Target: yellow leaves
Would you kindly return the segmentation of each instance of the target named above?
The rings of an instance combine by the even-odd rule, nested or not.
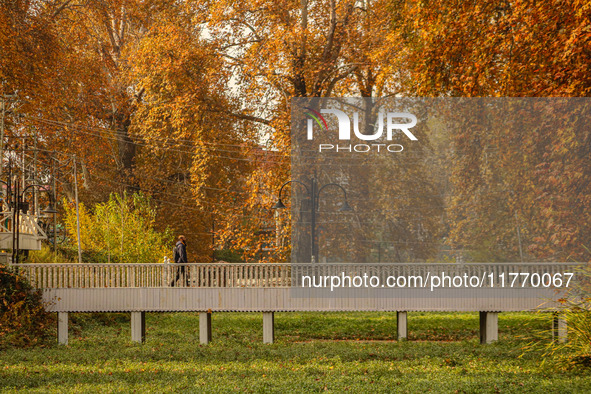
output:
[[[88,210],[84,204],[80,202],[79,207],[80,229],[80,240],[82,249],[88,250],[93,248],[95,244],[91,234],[92,228],[92,222],[90,214]],[[64,219],[67,233],[74,243],[75,244],[78,240],[78,236],[75,204],[64,199],[63,204],[66,214]]]

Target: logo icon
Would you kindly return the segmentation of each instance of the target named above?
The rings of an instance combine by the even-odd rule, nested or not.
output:
[[[359,113],[353,112],[353,130],[356,137],[361,140],[368,141],[378,140],[382,136],[384,129],[384,123],[386,123],[386,136],[387,140],[393,140],[394,130],[400,130],[412,141],[418,140],[409,129],[413,127],[417,124],[417,119],[415,115],[408,113],[401,113],[389,112],[385,115],[381,110],[378,115],[378,125],[374,134],[364,134],[359,131]],[[335,109],[322,109],[318,112],[308,107],[304,108],[309,111],[304,113],[313,119],[307,119],[307,140],[313,140],[313,121],[314,119],[321,129],[328,131],[328,125],[322,114],[332,114],[336,116],[339,124],[339,140],[351,140],[351,122],[349,117],[345,112]],[[410,122],[399,123],[399,120],[410,120]],[[386,116],[386,122],[383,121]]]
[[[306,115],[314,119],[321,129],[324,127],[325,130],[328,131],[328,126],[326,121],[322,115],[318,112],[309,107],[305,107],[303,108],[311,112],[305,112],[305,116]],[[313,128],[313,124],[312,119],[308,119],[307,122],[308,135],[308,139],[311,140],[313,137],[312,132]]]

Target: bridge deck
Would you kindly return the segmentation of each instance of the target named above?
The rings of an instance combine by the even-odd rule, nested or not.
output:
[[[211,341],[211,311],[227,312],[238,311],[263,312],[263,341],[270,344],[274,339],[274,311],[397,311],[398,338],[407,338],[407,311],[480,311],[481,344],[498,340],[498,312],[513,311],[555,310],[564,294],[563,274],[577,272],[577,265],[558,263],[502,264],[326,264],[304,265],[274,264],[221,264],[214,264],[22,264],[18,264],[19,271],[26,276],[34,287],[42,289],[47,311],[58,312],[58,341],[64,344],[68,342],[68,312],[131,312],[132,341],[143,342],[145,338],[145,312],[188,311],[200,312],[200,339],[203,344]],[[414,289],[380,289],[370,288],[338,290],[334,293],[305,284],[304,276],[320,278],[337,274],[353,276],[365,273],[382,281],[390,277],[414,278],[428,285],[430,276],[445,273],[449,276],[464,276],[483,279],[512,273],[521,278],[537,276],[538,281],[523,282],[511,287],[488,284],[470,290],[453,288],[432,290],[421,285]],[[555,319],[556,332],[561,341],[566,339],[566,323],[561,319]],[[186,283],[182,271],[188,275]],[[173,281],[180,274],[180,281]]]
[[[219,264],[188,264],[184,266],[189,278],[186,285],[182,277],[171,287],[179,266],[174,264],[20,264],[19,268],[35,287],[43,289],[49,312],[115,311],[373,311],[524,311],[555,307],[563,292],[553,286],[545,286],[541,283],[535,287],[528,283],[522,286],[504,287],[488,285],[474,289],[438,289],[431,291],[427,288],[413,289],[348,289],[331,293],[326,289],[301,287],[301,279],[304,275],[321,277],[325,275],[344,272],[353,275],[363,272],[383,278],[387,276],[424,277],[443,271],[449,276],[464,275],[481,277],[501,273],[537,274],[549,278],[568,272],[576,272],[576,265],[563,263],[469,264],[328,264],[306,265],[270,264]]]

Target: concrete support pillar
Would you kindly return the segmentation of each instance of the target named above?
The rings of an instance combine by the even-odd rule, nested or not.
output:
[[[480,344],[486,344],[491,343],[498,340],[498,312],[480,312]]]
[[[567,341],[567,322],[563,315],[558,313],[553,313],[553,327],[552,332],[553,336],[553,340],[563,343]]]
[[[201,344],[207,344],[211,342],[212,338],[211,314],[212,312],[199,312],[199,338]]]
[[[270,344],[274,342],[274,312],[263,312],[263,343],[268,343]]]
[[[403,311],[399,311],[398,313],[397,311],[397,340],[406,340],[408,337],[407,313],[407,312]]]
[[[67,345],[68,343],[68,312],[58,312],[58,317],[57,321],[58,325],[58,343],[60,344]]]
[[[131,341],[141,343],[145,342],[145,312],[131,312]]]

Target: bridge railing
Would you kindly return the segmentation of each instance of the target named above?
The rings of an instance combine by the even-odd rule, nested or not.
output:
[[[425,281],[432,275],[463,276],[485,278],[488,282],[482,287],[490,287],[489,277],[494,277],[497,284],[501,274],[505,274],[506,286],[512,278],[508,274],[536,274],[542,286],[557,274],[562,275],[568,272],[577,272],[579,264],[570,263],[475,263],[463,264],[391,263],[369,264],[335,263],[310,264],[260,263],[166,264],[18,264],[19,272],[26,277],[35,288],[160,288],[164,287],[243,288],[266,288],[299,286],[303,276],[319,278],[332,275],[344,275],[353,276],[360,275],[377,276],[383,284],[387,277],[411,276],[420,277]],[[526,276],[520,276],[517,287],[532,287],[532,282],[528,281],[522,286],[521,282]]]
[[[47,237],[44,230],[38,223],[38,216],[22,213],[18,216],[20,216],[18,229],[20,234],[26,234],[38,236],[41,239],[46,239]],[[0,213],[0,233],[8,233],[12,234],[13,229],[12,228],[13,211],[4,211]]]
[[[19,273],[26,277],[35,288],[131,288],[144,287],[148,288],[163,287],[289,287],[291,283],[291,269],[289,264],[140,264],[18,264]]]

